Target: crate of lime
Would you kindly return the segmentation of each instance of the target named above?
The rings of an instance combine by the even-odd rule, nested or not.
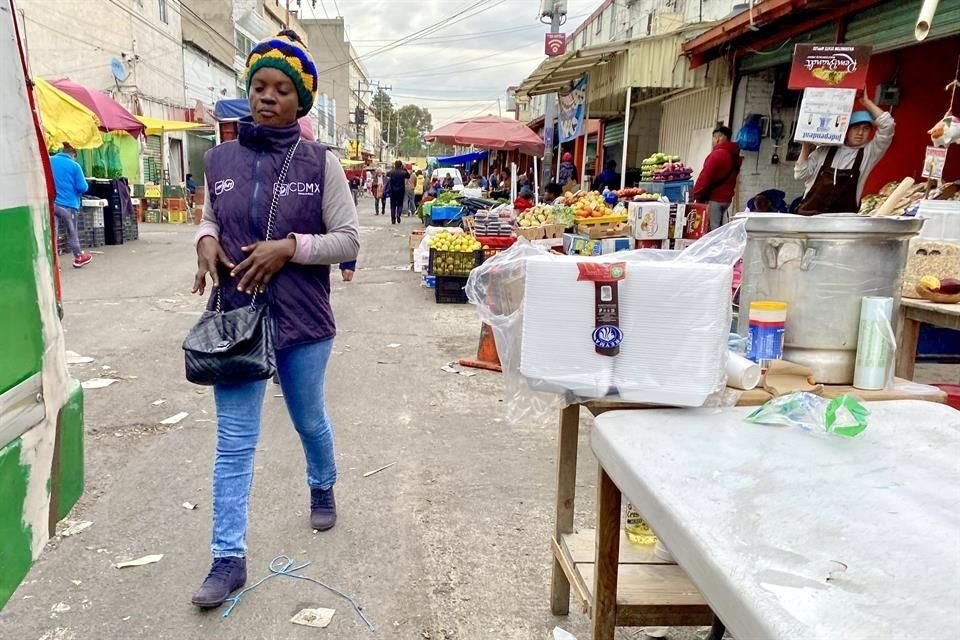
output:
[[[471,270],[483,262],[484,254],[481,243],[471,236],[466,234],[451,234],[444,231],[433,236],[429,241],[430,251],[428,267],[428,275],[443,277],[468,277]]]

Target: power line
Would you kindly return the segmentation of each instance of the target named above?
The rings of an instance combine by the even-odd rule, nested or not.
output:
[[[419,78],[459,74],[463,73],[495,68],[500,68],[517,64],[526,63],[543,59],[542,55],[537,57],[525,59],[506,63],[470,68],[459,69],[452,71],[437,73],[430,72],[413,74],[401,74],[393,77],[400,78]]]
[[[469,6],[448,17],[400,38],[392,43],[368,53],[355,58],[351,57],[348,61],[320,71],[322,73],[337,69],[365,58],[373,57],[392,50],[412,40],[435,32],[452,25],[464,19],[476,16],[504,1],[500,0],[493,5],[489,5],[476,14],[464,15],[494,0],[479,0]]]

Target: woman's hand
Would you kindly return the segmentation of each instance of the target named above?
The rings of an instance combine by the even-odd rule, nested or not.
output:
[[[219,264],[223,264],[228,268],[233,269],[234,265],[225,254],[218,239],[212,236],[203,236],[197,244],[198,267],[192,292],[202,296],[206,288],[206,275],[210,275],[213,287],[220,287],[218,270]]]
[[[260,241],[241,248],[250,255],[233,269],[230,276],[236,277],[243,274],[237,286],[239,291],[249,294],[264,291],[274,275],[293,258],[296,248],[296,241],[292,237],[280,240]]]

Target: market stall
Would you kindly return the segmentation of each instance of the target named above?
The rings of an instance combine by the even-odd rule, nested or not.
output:
[[[513,420],[539,419],[560,410],[554,561],[551,602],[555,615],[568,613],[571,590],[594,619],[594,638],[612,639],[615,625],[710,625],[715,613],[746,637],[757,627],[744,626],[698,570],[710,561],[674,553],[668,520],[647,501],[627,506],[627,526],[619,532],[622,510],[616,485],[603,479],[604,499],[598,509],[598,530],[573,529],[580,407],[597,415],[616,409],[649,409],[656,405],[672,407],[685,426],[699,424],[703,415],[717,416],[717,407],[779,442],[786,438],[804,439],[840,458],[868,448],[895,427],[873,401],[913,402],[908,411],[939,412],[918,402],[943,403],[946,396],[941,390],[894,377],[896,324],[909,243],[923,225],[919,219],[858,216],[812,217],[765,215],[738,220],[693,242],[682,251],[633,250],[607,255],[555,255],[532,242],[520,242],[472,270],[466,285],[467,298],[476,305],[481,321],[491,327],[503,373],[506,409]],[[593,197],[574,203],[576,212],[606,217],[608,204]],[[736,514],[736,494],[718,501],[717,508]],[[776,501],[765,505],[761,516],[782,520]],[[759,407],[748,417],[729,408],[734,405]],[[809,481],[830,484],[828,472]],[[742,284],[734,279],[742,260]],[[657,524],[665,528],[659,549]],[[819,511],[803,516],[816,523]],[[827,491],[814,498],[823,501],[832,495]],[[625,452],[613,450],[610,461]],[[764,457],[774,448],[761,446]]]
[[[45,143],[49,149],[59,149],[67,142],[76,149],[91,149],[101,146],[100,121],[95,113],[68,94],[58,89],[45,80],[38,78],[34,80],[34,93],[36,97]]]

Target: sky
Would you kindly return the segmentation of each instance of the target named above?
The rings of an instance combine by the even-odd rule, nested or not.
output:
[[[321,17],[343,16],[348,35],[374,82],[392,86],[391,96],[395,105],[416,104],[430,109],[435,127],[462,117],[498,113],[497,98],[501,99],[500,107],[505,108],[506,87],[518,84],[534,70],[543,59],[543,40],[549,26],[538,22],[540,0],[317,0],[314,15]],[[568,0],[568,21],[560,30],[570,34],[603,0]],[[378,49],[433,25],[439,25],[437,30],[387,51],[377,53]],[[311,15],[310,0],[303,0],[302,13]],[[475,5],[472,9],[461,15],[464,10]]]

